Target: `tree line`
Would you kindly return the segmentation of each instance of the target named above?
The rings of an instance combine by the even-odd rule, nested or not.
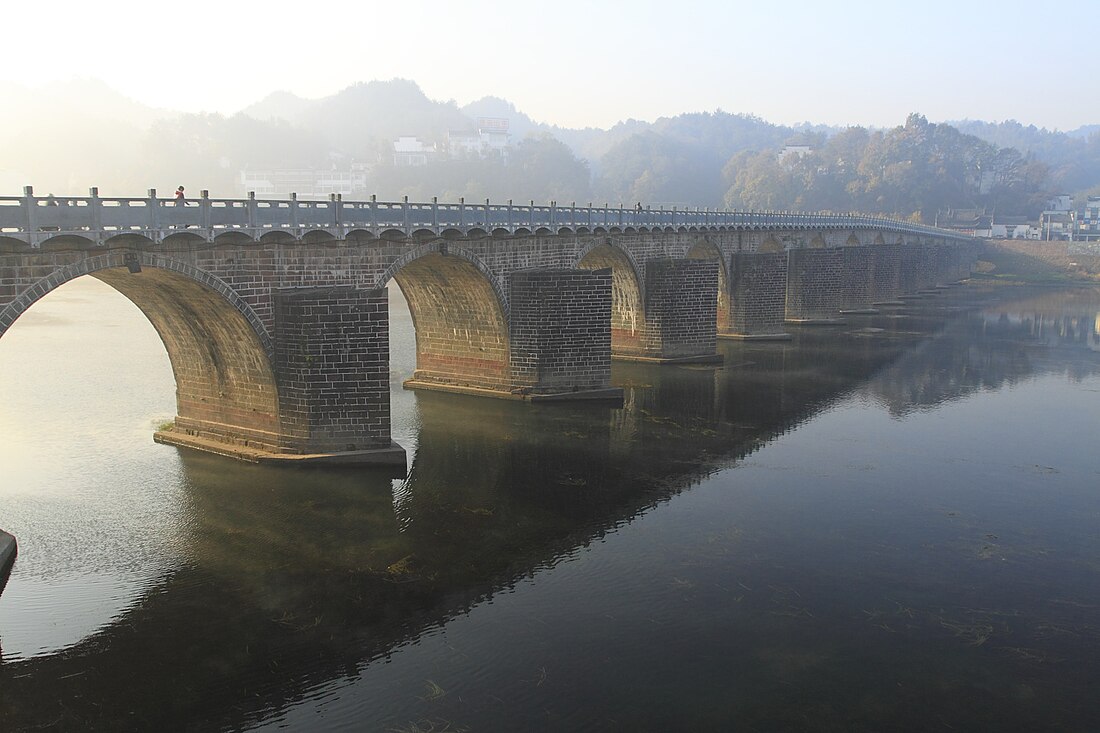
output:
[[[173,113],[141,107],[97,85],[83,99],[78,85],[49,100],[36,100],[26,91],[6,91],[28,114],[0,118],[0,134],[13,143],[0,161],[0,181],[7,190],[29,182],[45,193],[78,194],[96,184],[105,195],[139,195],[151,186],[168,192],[183,183],[190,190],[209,189],[214,196],[241,195],[240,171],[247,169],[342,169],[360,165],[367,173],[366,189],[356,193],[385,199],[442,200],[601,203],[883,213],[934,223],[943,211],[973,209],[1004,216],[1036,216],[1052,193],[1100,194],[1100,128],[1093,126],[1068,135],[1009,122],[931,123],[920,114],[911,114],[902,125],[888,129],[776,125],[754,116],[724,112],[687,113],[650,122],[628,120],[608,129],[561,129],[532,121],[504,100],[489,98],[464,106],[431,100],[411,81],[397,80],[356,85],[317,101],[278,92],[234,115]],[[451,157],[445,152],[449,133],[475,130],[480,116],[508,117],[514,133],[507,157]],[[426,166],[404,167],[393,164],[393,142],[399,135],[414,135],[440,151]],[[91,116],[90,110],[122,110],[116,117]],[[792,143],[807,152],[782,153]]]

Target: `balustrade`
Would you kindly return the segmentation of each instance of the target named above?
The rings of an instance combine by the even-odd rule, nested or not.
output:
[[[961,240],[970,238],[958,233],[888,217],[853,214],[720,210],[693,208],[650,209],[569,204],[527,205],[481,203],[441,203],[434,199],[429,203],[379,201],[373,196],[367,201],[344,201],[338,193],[325,200],[300,200],[292,193],[289,199],[257,199],[252,192],[244,199],[213,199],[203,190],[198,198],[184,201],[158,197],[153,189],[144,197],[101,197],[94,187],[88,197],[35,196],[31,187],[26,187],[23,196],[0,197],[0,236],[58,232],[135,233],[193,228],[212,234],[235,230],[340,230],[367,229],[378,233],[395,229],[409,235],[421,229],[439,233],[448,228],[465,233],[471,229],[516,231],[547,229],[555,234],[561,230],[690,228],[713,229],[872,229]],[[42,236],[30,238],[32,244],[41,240]]]

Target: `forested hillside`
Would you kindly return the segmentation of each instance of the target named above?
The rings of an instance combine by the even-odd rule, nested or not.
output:
[[[368,172],[366,191],[384,198],[529,200],[747,208],[878,212],[935,222],[939,213],[954,209],[982,209],[1002,215],[1035,215],[1051,193],[1095,193],[1100,185],[1100,131],[1095,125],[1065,134],[1011,122],[932,123],[915,113],[894,129],[777,126],[755,116],[722,112],[691,112],[650,122],[626,120],[608,129],[566,129],[538,123],[503,99],[488,97],[464,106],[429,99],[411,80],[359,83],[331,96],[312,100],[277,91],[231,115],[181,113],[144,107],[94,82],[74,82],[34,91],[14,86],[0,91],[18,112],[0,119],[0,187],[12,194],[27,182],[43,192],[78,194],[95,184],[107,195],[139,194],[151,186],[167,192],[182,184],[223,196],[241,195],[241,170],[282,168],[343,169],[355,166]],[[512,148],[507,160],[446,154],[448,133],[475,131],[478,117],[508,118]],[[427,166],[395,167],[392,142],[399,136],[414,136],[440,151]],[[786,145],[798,145],[797,152],[783,152]]]

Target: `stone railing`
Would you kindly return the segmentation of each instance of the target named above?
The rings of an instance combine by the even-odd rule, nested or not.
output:
[[[158,197],[153,189],[143,198],[100,197],[94,187],[88,197],[35,196],[31,187],[26,187],[23,196],[0,197],[0,237],[16,238],[34,246],[62,233],[81,234],[99,240],[126,233],[163,235],[177,229],[192,229],[211,236],[236,230],[253,234],[280,229],[295,233],[317,230],[344,233],[361,228],[379,236],[387,232],[410,237],[418,233],[465,236],[471,233],[556,233],[694,228],[699,229],[779,230],[788,229],[867,229],[961,240],[971,239],[959,233],[887,217],[853,214],[687,209],[630,208],[586,205],[524,205],[433,201],[429,203],[366,201],[345,201],[336,193],[327,200],[298,200],[294,194],[287,200],[263,200],[251,194],[245,199],[212,198],[203,190],[199,198],[185,201]]]

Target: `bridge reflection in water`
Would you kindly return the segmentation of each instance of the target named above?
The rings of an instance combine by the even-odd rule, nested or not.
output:
[[[494,696],[476,686],[488,667],[508,664],[509,628],[482,628],[485,644],[466,648],[495,656],[464,661],[470,680],[464,704],[396,666],[392,683],[372,682],[377,693],[402,684],[406,699],[354,698],[350,691],[403,648],[440,633],[488,602],[508,606],[513,591],[553,566],[572,563],[583,573],[582,551],[628,523],[656,533],[646,518],[679,512],[671,501],[830,408],[861,398],[883,403],[898,415],[1064,369],[1080,380],[1100,373],[1100,365],[1076,334],[1060,340],[1035,333],[1034,320],[953,309],[967,302],[949,298],[824,333],[799,330],[790,344],[726,344],[724,365],[663,368],[637,363],[616,364],[613,377],[626,391],[623,409],[577,405],[548,408],[439,393],[395,396],[395,413],[405,399],[418,441],[407,480],[394,482],[384,471],[284,471],[226,464],[216,458],[180,451],[188,508],[182,562],[123,615],[68,649],[0,664],[0,729],[52,726],[58,729],[232,729],[294,721],[343,689],[351,697],[327,720],[310,718],[304,727],[388,727],[459,708],[478,731],[506,719],[516,729],[611,729],[592,717],[607,706],[627,728],[675,723],[698,694],[697,725],[731,719],[706,679],[659,682],[669,689],[665,721],[652,701],[631,700],[624,689],[601,689],[603,700],[586,699],[601,662],[587,658],[579,640],[618,629],[637,664],[609,668],[625,678],[664,661],[654,654],[697,654],[702,669],[714,671],[705,640],[689,617],[669,626],[667,609],[652,608],[652,633],[637,618],[607,619],[587,612],[602,607],[601,598],[575,598],[561,588],[553,601],[578,612],[569,649],[538,630],[541,614],[529,608],[532,639],[543,639],[548,668],[526,670],[531,684]],[[708,597],[719,615],[735,618],[740,637],[723,641],[725,671],[745,684],[736,699],[759,696],[747,719],[791,727],[815,712],[840,723],[823,701],[856,680],[879,696],[875,654],[846,648],[868,632],[861,608],[885,628],[873,643],[905,634],[894,654],[913,654],[943,676],[985,674],[1018,658],[974,658],[984,627],[957,614],[938,623],[897,614],[933,576],[903,579],[875,576],[900,547],[864,546],[865,565],[829,569],[818,579],[795,531],[816,522],[799,519],[782,531],[769,523],[793,520],[762,511],[760,497],[730,486],[724,498],[764,524],[733,524],[712,535],[711,556],[696,561],[728,565],[727,576],[701,587],[667,573],[690,575],[690,568],[669,568],[651,555],[654,583],[684,583],[683,594]],[[947,720],[1011,722],[1037,713],[991,680],[986,695],[1005,706],[1003,712],[969,708],[975,687],[952,679],[920,680],[911,662],[898,662],[908,685],[901,708],[936,690]],[[801,702],[756,680],[762,666],[777,680],[798,680]],[[1059,673],[1029,668],[1031,694],[1049,694]],[[1076,652],[1058,648],[1075,667],[1098,642],[1093,637]],[[1078,628],[1068,606],[1047,613],[1066,629]],[[888,707],[860,712],[859,720],[894,720]],[[831,653],[810,639],[829,623]],[[951,626],[974,637],[963,645],[950,645]],[[852,585],[823,596],[821,586],[839,578]],[[542,711],[544,685],[559,708]],[[1097,705],[1073,698],[1081,713],[1098,712]],[[584,674],[569,680],[569,668],[583,663]],[[1081,303],[1081,324],[1096,316]],[[806,482],[826,481],[808,467]]]

